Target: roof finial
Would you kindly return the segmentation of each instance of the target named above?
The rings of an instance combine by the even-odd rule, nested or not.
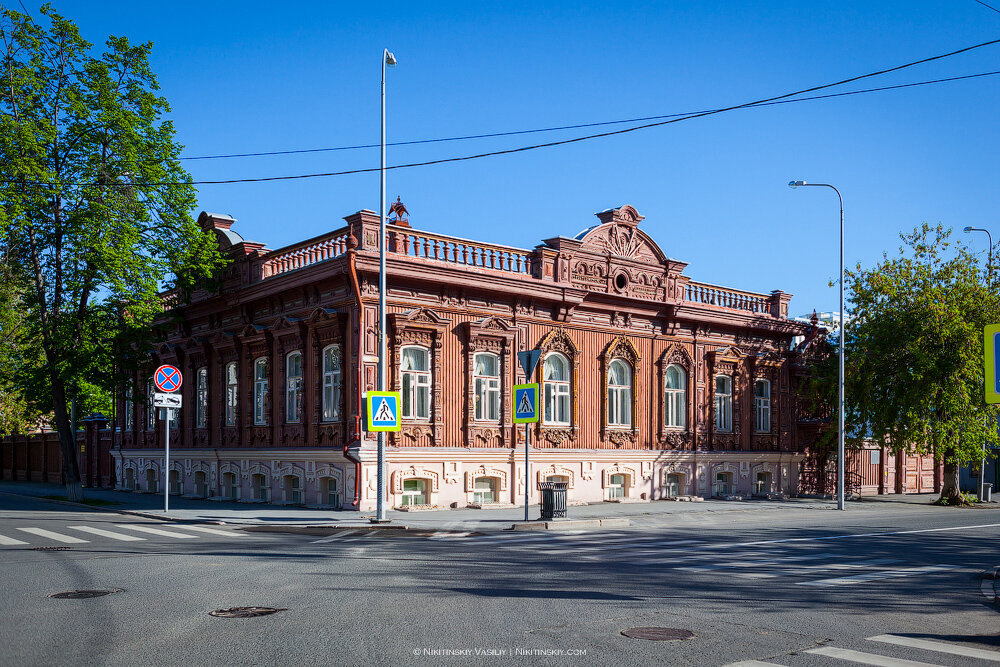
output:
[[[397,201],[391,204],[390,209],[390,214],[395,214],[396,217],[389,221],[395,224],[408,227],[408,211],[402,202],[399,196],[397,196]]]

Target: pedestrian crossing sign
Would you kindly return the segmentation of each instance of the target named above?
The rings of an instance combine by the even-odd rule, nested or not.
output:
[[[538,393],[539,385],[536,383],[514,385],[514,410],[513,423],[535,423],[539,421],[538,408]]]
[[[984,330],[985,376],[985,400],[987,404],[993,404],[1000,403],[1000,354],[1000,324],[992,324],[986,326]]]
[[[367,392],[366,398],[367,414],[367,428],[368,432],[392,431],[401,431],[399,410],[401,399],[399,392],[374,392]]]

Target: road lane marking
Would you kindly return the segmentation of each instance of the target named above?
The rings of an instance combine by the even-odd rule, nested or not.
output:
[[[24,545],[29,543],[20,540],[0,535],[0,545]]]
[[[938,652],[946,653],[995,662],[1000,662],[1000,652],[936,641],[888,634],[884,634],[867,638],[868,640]]]
[[[817,580],[806,582],[798,582],[798,585],[820,587],[828,587],[853,584],[882,579],[896,578],[918,574],[928,574],[957,569],[961,567],[957,565],[934,565],[921,567],[907,568],[855,575],[851,576]]]
[[[71,526],[66,527],[71,529],[109,538],[122,541],[145,541],[146,538],[143,538],[105,530],[99,528],[87,526]]]
[[[726,665],[723,667],[785,667],[776,663],[753,660],[747,660]]]
[[[855,569],[865,567],[869,567],[899,562],[899,559],[885,558],[872,559],[845,563],[840,562],[836,563],[812,565],[797,565],[793,568],[785,571],[785,575],[796,575],[809,574],[825,570],[832,570]]]
[[[1000,523],[982,524],[941,528],[900,531],[865,533],[815,537],[788,538],[737,543],[723,545],[731,548],[792,542],[813,541],[820,541],[853,538],[889,536],[959,530],[1000,527]],[[689,547],[693,549],[718,548],[714,546],[707,545],[702,547],[696,546]]]
[[[146,526],[125,524],[115,524],[116,527],[143,532],[168,537],[179,539],[198,539],[198,536],[159,529]]]
[[[334,541],[342,538],[348,535],[354,534],[360,531],[357,530],[349,530],[338,533],[336,533],[328,537],[319,539],[312,542],[313,544],[326,543]]]
[[[944,667],[933,663],[928,663],[908,660],[851,650],[832,647],[822,647],[803,651],[807,653],[826,656],[843,660],[881,667]]]
[[[430,539],[448,539],[461,538],[469,536],[472,532],[443,532],[439,531],[434,533],[429,536]]]
[[[18,527],[17,530],[33,534],[64,543],[87,543],[88,540],[81,539],[74,537],[65,535],[40,528],[28,527],[29,528]]]
[[[201,526],[182,524],[172,524],[171,527],[185,530],[189,530],[212,534],[229,537],[240,537],[238,538],[249,537],[246,533],[235,532]]]

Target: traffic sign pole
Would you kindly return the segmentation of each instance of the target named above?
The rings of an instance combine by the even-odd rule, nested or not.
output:
[[[165,452],[164,477],[165,481],[164,510],[166,514],[169,510],[169,483],[170,479],[169,472],[169,466],[170,454],[169,445],[170,429],[169,425],[170,421],[170,408],[163,408],[166,418],[164,421],[165,437]]]
[[[535,349],[517,352],[517,357],[525,376],[525,382],[530,382],[536,366],[542,354],[542,350]],[[525,421],[525,521],[529,521],[530,469],[530,428],[529,423]],[[535,407],[534,422],[538,422],[538,410],[540,403],[539,388],[536,384],[535,391]],[[518,407],[517,402],[517,387],[514,388],[515,403],[514,407],[516,416]]]
[[[526,422],[525,427],[525,510],[525,521],[529,521],[529,511],[528,507],[529,503],[530,463],[529,462],[530,438],[530,427]]]
[[[164,364],[157,368],[153,377],[155,388],[161,392],[169,394],[180,390],[182,383],[182,375],[179,369],[169,364]],[[164,513],[169,512],[170,470],[169,464],[170,456],[169,448],[170,430],[171,407],[164,407],[164,458],[163,471],[161,477],[164,482]],[[163,400],[158,395],[154,400],[153,407]],[[180,397],[178,395],[178,406]]]

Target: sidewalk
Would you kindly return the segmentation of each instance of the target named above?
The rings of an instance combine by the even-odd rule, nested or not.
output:
[[[308,509],[302,507],[217,501],[170,496],[168,515],[163,512],[163,494],[150,494],[104,489],[86,488],[84,498],[114,503],[90,508],[95,510],[116,512],[166,520],[247,525],[353,527],[369,526],[374,511],[363,512]],[[791,509],[832,510],[837,506],[833,500],[812,498],[793,498],[782,501],[733,501],[707,500],[700,502],[659,501],[630,503],[598,503],[569,507],[566,528],[597,528],[597,520],[610,519],[616,527],[625,527],[626,520],[644,522],[650,518],[684,514],[732,512],[779,512]],[[512,525],[524,521],[524,507],[480,510],[467,508],[412,512],[388,510],[386,514],[392,525],[425,530],[454,530],[486,532],[511,529]],[[12,495],[35,497],[53,496],[65,500],[65,488],[60,485],[31,482],[0,481],[0,510],[4,507],[4,497]],[[848,509],[856,509],[905,505],[926,505],[929,509],[937,494],[865,497],[862,501],[848,502]],[[529,507],[530,520],[538,519],[540,512],[537,504]],[[573,520],[589,520],[584,524],[572,525]]]

